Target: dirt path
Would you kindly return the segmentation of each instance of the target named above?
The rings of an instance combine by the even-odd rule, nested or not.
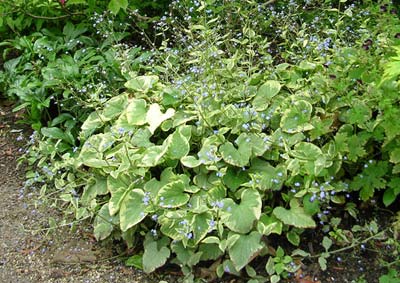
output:
[[[46,229],[49,217],[53,217],[56,221],[60,221],[61,217],[55,209],[46,207],[34,206],[37,194],[36,190],[32,188],[23,189],[24,171],[17,168],[17,160],[20,154],[18,148],[26,142],[16,140],[22,131],[15,123],[15,118],[10,111],[10,107],[0,104],[0,283],[67,282],[82,282],[87,283],[102,282],[158,282],[162,280],[155,275],[148,276],[138,271],[123,266],[118,259],[114,257],[111,251],[101,247],[90,236],[90,231],[77,231],[73,233],[66,227],[50,234]]]

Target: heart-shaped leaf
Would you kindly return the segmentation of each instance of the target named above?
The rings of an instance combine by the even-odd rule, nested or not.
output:
[[[282,207],[277,207],[273,210],[273,214],[280,220],[285,224],[288,225],[294,226],[300,228],[315,228],[316,224],[312,217],[310,215],[306,214],[303,208],[303,207],[298,206],[300,207],[293,207],[289,210]]]
[[[146,115],[146,121],[149,125],[149,129],[152,134],[154,134],[154,132],[159,126],[162,122],[174,116],[175,110],[171,108],[167,109],[167,111],[163,114],[160,109],[160,106],[157,104],[153,104],[151,105],[150,105],[149,109]]]
[[[229,249],[229,255],[234,265],[236,270],[240,270],[244,267],[252,260],[256,253],[264,247],[260,241],[262,236],[263,235],[256,231],[252,231],[249,235],[241,235],[236,241]]]
[[[145,93],[149,91],[153,86],[154,84],[158,82],[159,78],[156,76],[138,76],[132,79],[131,79],[125,83],[125,87],[134,91],[142,92]]]
[[[146,119],[147,109],[146,101],[142,99],[135,99],[131,101],[126,109],[126,114],[127,120],[129,124],[138,125],[142,125],[146,123]]]
[[[118,217],[116,216],[111,216],[109,212],[109,205],[107,202],[99,211],[94,221],[94,234],[96,238],[98,241],[106,239],[107,237],[111,235],[112,231],[114,230],[114,226],[118,224]]]
[[[169,182],[169,183],[165,185],[159,190],[156,200],[158,204],[162,207],[168,208],[179,207],[187,203],[190,197],[185,191],[186,184],[181,180],[177,180],[175,181]]]
[[[222,145],[221,146],[219,150],[225,162],[227,162],[227,163],[238,167],[242,167],[248,164],[250,156],[251,156],[251,152],[250,148],[246,147],[241,147],[238,149],[235,148],[231,142],[227,142]]]
[[[190,148],[189,141],[191,133],[191,129],[190,126],[181,126],[171,135],[169,136],[168,143],[168,155],[173,159],[179,159],[185,156],[189,153]]]
[[[260,218],[261,212],[261,197],[257,190],[253,189],[245,189],[241,194],[241,200],[240,204],[236,204],[232,199],[228,198],[223,200],[223,207],[221,211],[221,221],[230,229],[235,232],[242,233],[247,233],[254,227],[254,222]]]
[[[143,220],[147,216],[146,209],[146,205],[143,199],[145,195],[141,189],[134,189],[129,192],[125,197],[121,203],[120,212],[119,211],[120,221],[120,227],[123,232],[134,226]]]
[[[153,240],[151,235],[148,234],[144,243],[143,266],[143,270],[147,273],[151,273],[157,268],[165,264],[170,255],[170,251],[167,246],[169,242],[164,238],[158,241]]]
[[[314,127],[310,123],[312,109],[312,105],[308,102],[303,100],[297,100],[285,111],[282,117],[280,125],[283,131],[289,133],[294,133],[311,130]]]
[[[278,94],[281,88],[280,82],[276,81],[267,81],[262,85],[261,85],[257,92],[256,96],[254,98],[252,103],[254,107],[257,111],[261,111],[265,110],[268,106],[269,103],[274,96]]]

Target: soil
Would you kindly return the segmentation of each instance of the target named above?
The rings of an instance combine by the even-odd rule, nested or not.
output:
[[[85,228],[79,228],[74,231],[66,225],[54,231],[49,229],[49,218],[55,219],[58,224],[65,219],[61,212],[55,207],[40,205],[38,189],[32,188],[24,189],[24,168],[18,166],[18,159],[21,154],[19,148],[25,145],[30,130],[15,122],[20,118],[17,114],[11,112],[12,104],[0,100],[0,259],[0,283],[73,282],[95,283],[100,282],[139,282],[144,283],[149,282],[178,282],[180,278],[176,268],[165,268],[150,275],[145,274],[139,270],[124,266],[123,261],[116,251],[106,246],[102,246],[94,240],[90,225]],[[370,283],[379,282],[379,276],[388,272],[381,262],[392,262],[399,259],[400,245],[392,235],[385,234],[382,238],[366,243],[365,248],[356,247],[336,254],[328,260],[328,271],[321,271],[316,259],[305,261],[300,271],[284,282],[302,283],[319,282],[339,282]],[[383,226],[390,226],[395,211],[373,210],[378,211],[364,216],[369,219],[375,219]],[[304,235],[309,239],[308,248],[314,248],[316,252],[321,252],[321,240],[323,235],[317,231]],[[246,282],[246,280],[237,278],[225,278],[223,282]],[[390,267],[400,269],[397,264]],[[21,135],[25,140],[19,140]],[[394,239],[392,243],[387,241]]]

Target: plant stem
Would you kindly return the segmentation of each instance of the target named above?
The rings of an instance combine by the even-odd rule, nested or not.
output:
[[[356,240],[349,246],[338,249],[337,250],[329,251],[329,254],[334,254],[342,252],[347,250],[352,249],[361,244],[366,243],[376,238],[382,234],[386,233],[386,229],[382,231],[365,239],[361,241]],[[319,255],[314,255],[308,256],[311,258],[316,258],[321,256],[321,254],[317,254]]]

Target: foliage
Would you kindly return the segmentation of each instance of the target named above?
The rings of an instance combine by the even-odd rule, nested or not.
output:
[[[132,27],[109,13],[94,15],[94,24],[66,22],[61,33],[47,29],[2,43],[11,51],[19,50],[18,56],[5,62],[0,78],[1,89],[10,97],[18,98],[36,132],[32,138],[27,160],[41,169],[41,173],[30,172],[28,183],[47,181],[40,189],[44,199],[50,194],[57,194],[58,201],[69,205],[66,211],[79,220],[92,218],[95,237],[99,240],[122,239],[128,247],[137,246],[140,252],[127,259],[127,264],[152,272],[169,260],[181,267],[187,281],[192,280],[195,267],[205,262],[212,262],[215,275],[246,273],[251,282],[277,282],[300,269],[301,259],[312,256],[300,248],[302,234],[309,229],[319,229],[326,233],[318,261],[323,270],[327,268],[327,260],[333,253],[332,246],[344,244],[353,248],[364,241],[348,239],[334,211],[342,210],[357,219],[359,204],[379,198],[389,207],[399,195],[399,125],[392,122],[400,115],[398,96],[399,88],[391,46],[397,51],[399,42],[395,37],[399,22],[391,13],[382,14],[380,5],[369,3],[357,6],[340,1],[327,1],[321,6],[315,1],[279,1],[263,4],[252,1],[210,1],[176,1],[171,4],[169,16],[163,17],[152,26],[156,38],[151,38],[143,31],[142,47],[124,44]],[[134,2],[111,0],[107,7],[115,14],[128,9]],[[273,237],[285,238],[295,249],[290,251],[269,241]],[[265,260],[264,275],[255,270],[251,262]],[[66,5],[90,5],[90,1],[71,1]],[[374,236],[381,235],[374,227]],[[138,24],[135,29],[147,26]]]

